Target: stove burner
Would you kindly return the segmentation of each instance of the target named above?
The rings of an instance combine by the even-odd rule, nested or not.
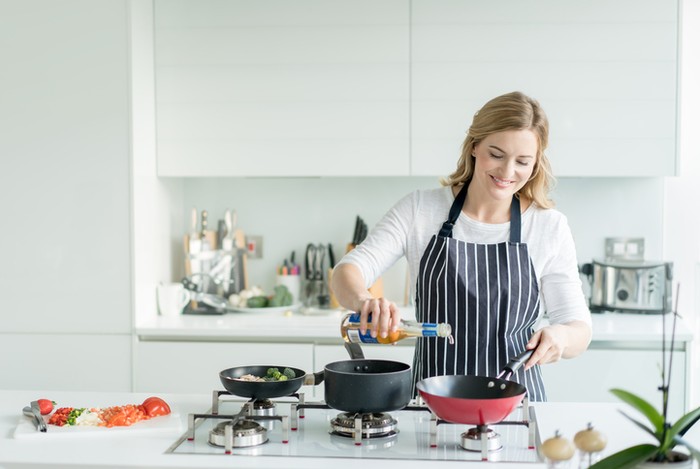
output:
[[[339,414],[336,418],[331,421],[332,430],[330,434],[357,439],[359,438],[376,438],[392,436],[398,434],[397,426],[397,422],[389,413],[376,413],[358,414],[348,412]],[[359,423],[361,436],[357,435],[356,425]]]
[[[260,445],[268,441],[267,430],[255,421],[243,419],[232,425],[232,421],[226,421],[218,424],[209,432],[209,443],[215,446],[225,447],[227,438],[226,431],[226,427],[231,428],[231,434],[232,442],[231,447],[236,448],[242,448]]]
[[[276,405],[271,400],[267,399],[262,399],[260,400],[256,400],[249,404],[252,408],[252,411],[249,410],[249,415],[258,416],[271,416],[276,415]]]
[[[499,451],[503,448],[500,435],[493,430],[484,425],[482,426],[470,428],[468,431],[461,434],[461,442],[460,446],[467,451],[480,452],[484,449],[481,445],[485,443],[485,447],[486,451],[491,452]],[[485,433],[485,442],[483,437]]]

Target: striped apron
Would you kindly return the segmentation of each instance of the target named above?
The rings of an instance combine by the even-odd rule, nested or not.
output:
[[[450,210],[449,217],[438,234],[432,237],[421,258],[416,288],[416,317],[419,322],[446,322],[452,326],[454,345],[442,338],[426,337],[417,339],[413,368],[414,396],[416,382],[427,377],[445,375],[474,375],[495,377],[510,359],[521,353],[533,332],[533,326],[538,317],[540,304],[537,280],[526,244],[520,242],[521,220],[519,199],[514,197],[511,204],[510,241],[497,244],[476,244],[452,239],[452,229],[464,205],[468,185],[466,183],[457,196]],[[522,367],[509,379],[525,385],[531,401],[545,401],[546,397],[539,365],[524,371]]]

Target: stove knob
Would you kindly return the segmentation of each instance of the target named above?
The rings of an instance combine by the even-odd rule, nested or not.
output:
[[[617,291],[617,296],[619,300],[624,301],[628,299],[629,298],[629,294],[627,290],[622,289]]]
[[[565,467],[565,461],[569,461],[573,456],[575,452],[575,447],[569,440],[561,436],[558,430],[555,433],[554,437],[550,438],[543,442],[541,447],[542,453],[546,458],[548,463],[548,467],[552,468]]]

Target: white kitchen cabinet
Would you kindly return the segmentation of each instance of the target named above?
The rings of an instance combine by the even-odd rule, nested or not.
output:
[[[255,365],[274,365],[294,367],[309,372],[313,369],[313,344],[229,342],[154,341],[137,341],[134,363],[134,391],[139,392],[182,393],[209,393],[215,390],[224,390],[218,375],[222,370],[238,366]],[[313,390],[308,386],[302,386],[301,391],[312,396]]]
[[[0,177],[0,197],[3,201],[4,229],[0,231],[0,241],[4,250],[0,289],[5,313],[0,321],[0,332],[40,333],[131,333],[130,280],[130,137],[128,29],[126,1],[116,0],[76,0],[67,4],[46,0],[30,2],[3,2],[0,18],[0,47],[3,56],[0,154],[2,158]]]
[[[0,242],[4,248],[0,292],[4,302],[0,322],[0,387],[18,389],[131,390],[131,350],[130,141],[128,1],[122,0],[73,0],[69,2],[34,0],[30,2],[3,1],[0,10],[0,48],[2,55],[0,122],[2,128],[0,140],[0,198],[3,202],[3,228],[0,232]]]
[[[540,100],[551,122],[549,156],[557,176],[665,176],[676,175],[677,107],[678,1],[659,0],[598,0],[576,4],[553,0],[449,1],[435,2],[428,0],[336,1],[300,0],[294,2],[241,0],[225,2],[187,0],[180,2],[155,0],[155,65],[159,176],[443,176],[453,171],[473,113],[491,97],[518,89]]]
[[[179,1],[155,0],[155,52],[158,159],[158,176],[351,176],[408,175],[409,88],[408,0],[297,0],[290,2],[281,0]]]
[[[21,389],[42,391],[65,390],[124,392],[131,391],[131,349],[132,337],[130,333],[122,334],[64,334],[0,333],[0,389]]]
[[[396,345],[363,345],[362,348],[366,359],[379,359],[396,361],[406,363],[412,366],[413,362],[414,348],[413,344],[405,344],[401,343]],[[314,359],[315,371],[319,371],[323,369],[326,364],[337,361],[349,360],[351,358],[341,342],[337,345],[316,345],[314,349]],[[314,398],[320,400],[324,398],[324,385],[315,386],[314,393]]]
[[[556,176],[666,176],[676,174],[678,2],[665,0],[560,2],[556,0],[449,1],[411,0],[411,166],[413,175],[445,175],[453,172],[474,113],[488,100],[503,93],[519,90],[539,100],[548,115],[550,123],[550,146],[547,152]]]
[[[552,402],[622,402],[608,391],[612,388],[621,388],[637,394],[652,403],[657,409],[661,408],[662,398],[658,388],[661,384],[661,350],[591,348],[580,356],[570,360],[565,360],[542,367],[548,398]],[[686,352],[675,350],[673,358],[673,372],[671,376],[669,407],[669,415],[673,420],[683,414],[686,406],[686,395],[688,371],[686,361]]]

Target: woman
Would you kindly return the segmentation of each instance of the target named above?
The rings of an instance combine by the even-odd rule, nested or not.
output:
[[[361,331],[384,337],[399,326],[400,314],[395,303],[386,298],[372,298],[367,289],[381,274],[401,257],[406,255],[415,287],[416,318],[421,322],[448,322],[453,328],[454,346],[440,338],[421,338],[417,343],[413,369],[414,382],[430,376],[453,374],[495,376],[509,360],[526,349],[534,349],[533,355],[512,379],[526,385],[531,400],[546,400],[539,365],[578,355],[586,349],[591,339],[590,316],[581,288],[573,239],[565,217],[553,208],[548,192],[552,180],[549,163],[544,153],[548,142],[548,121],[538,102],[517,91],[494,98],[475,114],[454,173],[442,182],[443,188],[413,192],[397,203],[376,226],[364,242],[340,261],[332,278],[332,288],[341,305],[361,314]],[[545,311],[551,324],[535,332],[533,326]]]

